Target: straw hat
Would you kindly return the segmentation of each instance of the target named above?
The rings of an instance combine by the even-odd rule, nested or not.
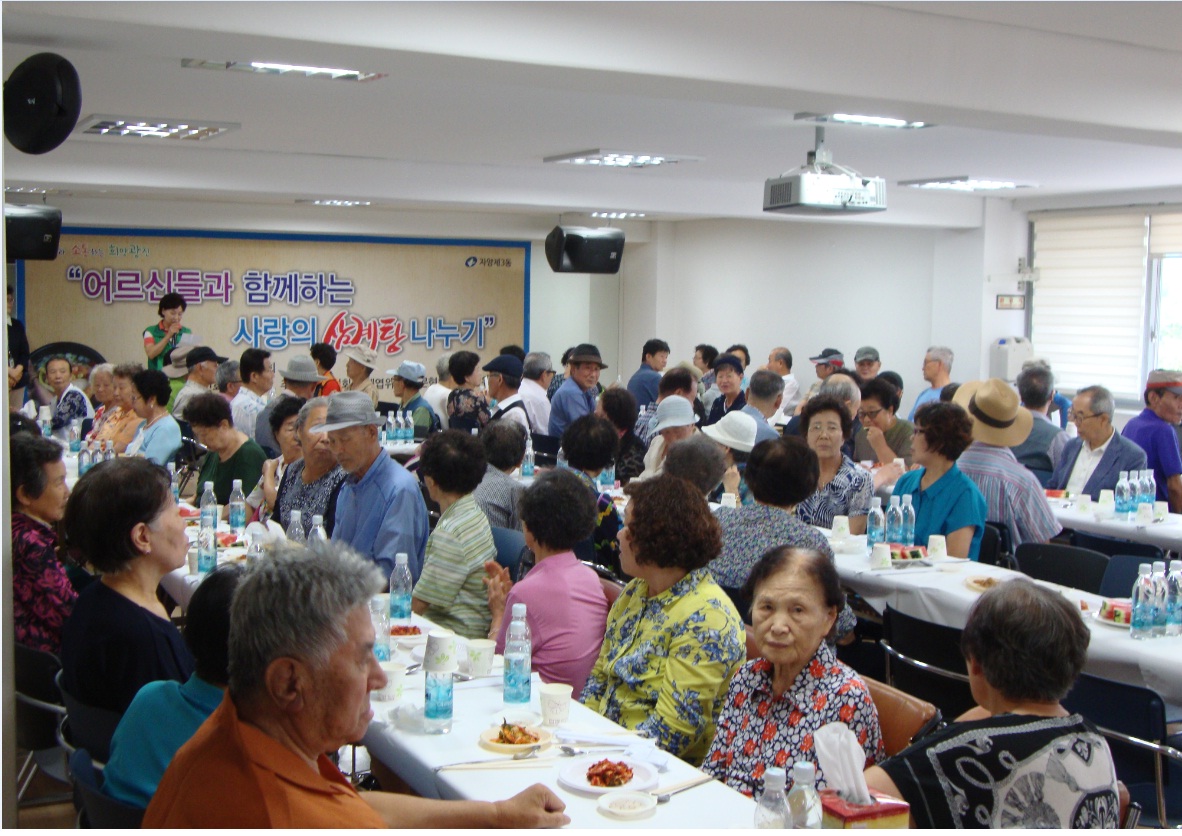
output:
[[[997,446],[1012,447],[1022,443],[1029,436],[1033,423],[1033,414],[1021,406],[1017,392],[1002,379],[992,378],[984,381],[973,381],[960,385],[952,401],[966,410],[972,420],[972,433],[974,440]]]

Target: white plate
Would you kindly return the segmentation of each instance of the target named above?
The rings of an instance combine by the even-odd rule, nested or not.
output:
[[[498,725],[504,721],[532,727],[542,726],[542,718],[540,714],[532,710],[530,706],[523,704],[519,706],[515,705],[511,707],[507,705],[494,711],[490,717],[490,725]]]
[[[551,732],[537,726],[526,726],[526,730],[539,737],[536,742],[528,744],[511,744],[496,742],[500,732],[500,723],[496,726],[485,730],[480,734],[480,744],[485,748],[495,752],[507,754],[515,754],[524,750],[538,746],[547,746],[554,738]]]
[[[647,792],[621,791],[612,791],[600,796],[597,805],[600,812],[610,818],[630,820],[644,818],[652,815],[657,805],[656,797]]]
[[[574,761],[563,768],[558,777],[558,783],[568,790],[598,796],[617,791],[625,790],[639,792],[650,790],[657,786],[657,773],[656,768],[643,762],[621,757],[606,756],[601,757],[595,756]],[[593,765],[605,759],[626,763],[633,771],[633,778],[626,784],[615,787],[597,787],[588,783],[586,776],[587,770]]]
[[[1091,614],[1092,619],[1096,622],[1114,628],[1127,630],[1131,629],[1131,625],[1126,623],[1120,623],[1106,619],[1100,617],[1099,611],[1093,611]]]

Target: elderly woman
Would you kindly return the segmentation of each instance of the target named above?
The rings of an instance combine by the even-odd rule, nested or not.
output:
[[[278,398],[266,416],[269,428],[279,450],[279,456],[267,460],[264,464],[261,479],[247,498],[247,504],[260,510],[260,514],[276,508],[279,485],[288,466],[301,459],[303,455],[297,431],[299,413],[307,400],[293,395]]]
[[[864,534],[866,529],[866,519],[874,484],[870,475],[856,466],[852,460],[841,451],[844,440],[849,437],[853,426],[852,418],[841,402],[834,397],[820,395],[807,401],[801,412],[801,427],[805,429],[808,446],[816,453],[819,465],[819,476],[813,493],[799,504],[796,510],[797,516],[805,522],[830,529],[835,515],[848,515],[851,534]]]
[[[526,487],[511,475],[522,463],[527,446],[528,433],[518,422],[497,419],[490,422],[480,436],[486,459],[486,472],[474,493],[475,500],[488,519],[491,526],[521,530],[518,503]]]
[[[1090,633],[1074,603],[1053,590],[1044,589],[1025,579],[1014,579],[984,592],[971,610],[962,637],[971,690],[979,705],[948,726],[865,772],[869,786],[910,802],[913,828],[1053,828],[1118,827],[1118,788],[1113,762],[1105,738],[1079,714],[1071,714],[1060,705],[1086,663]]]
[[[524,579],[512,586],[507,569],[493,562],[486,565],[489,605],[493,622],[488,636],[496,640],[496,651],[503,654],[508,625],[503,613],[517,603],[525,603],[533,640],[532,657],[534,668],[546,683],[566,683],[580,694],[603,643],[608,605],[597,572],[579,562],[572,550],[575,544],[587,538],[595,525],[596,511],[594,502],[575,473],[558,470],[543,475],[525,491],[518,506],[526,545],[535,554],[536,564]]]
[[[228,503],[234,480],[241,480],[242,485],[248,489],[259,482],[267,455],[258,444],[234,427],[230,405],[224,398],[212,393],[202,393],[191,398],[184,408],[184,418],[192,427],[196,440],[210,451],[202,463],[197,482],[197,498],[203,493],[205,481],[213,482],[217,502],[224,506]]]
[[[716,382],[720,394],[713,401],[703,426],[708,426],[716,423],[729,413],[742,410],[746,403],[742,385],[745,366],[739,357],[731,353],[724,353],[716,358],[713,366]]]
[[[626,388],[610,387],[604,391],[597,404],[595,414],[608,419],[616,430],[619,438],[614,458],[616,480],[625,485],[644,471],[645,465],[644,460],[647,448],[634,431],[639,412],[635,397]]]
[[[102,425],[93,431],[91,440],[102,442],[111,441],[117,453],[123,453],[134,438],[142,419],[135,411],[133,405],[134,385],[132,380],[135,374],[143,370],[143,366],[137,363],[126,363],[115,366],[112,373],[114,393],[111,405],[107,406]]]
[[[750,453],[756,444],[757,428],[755,419],[747,413],[737,411],[729,413],[717,423],[703,428],[702,432],[718,444],[722,448],[728,468],[724,473],[722,490],[717,492],[711,499],[720,500],[722,493],[736,494],[740,505],[750,505],[753,501],[743,476]]]
[[[301,456],[284,468],[274,506],[276,519],[286,529],[290,524],[291,510],[300,510],[305,535],[310,531],[314,514],[323,516],[325,529],[330,535],[334,529],[337,498],[348,474],[339,466],[330,444],[328,434],[315,430],[326,422],[328,397],[308,399],[300,408],[295,420],[295,432]]]
[[[422,571],[413,589],[412,609],[436,624],[467,638],[485,638],[489,632],[491,620],[488,597],[483,583],[486,562],[495,560],[496,549],[488,521],[472,495],[485,473],[486,462],[480,440],[462,431],[450,429],[430,436],[421,446],[418,470],[432,500],[439,504],[442,513],[427,541]]]
[[[700,763],[710,745],[729,679],[745,658],[745,640],[741,618],[726,594],[716,584],[705,566],[720,548],[719,526],[695,486],[667,474],[628,486],[631,498],[620,534],[621,561],[625,572],[634,576],[610,610],[604,642],[581,697],[586,706],[625,727],[652,738],[661,748],[691,763]]]
[[[911,495],[916,514],[915,542],[925,546],[931,533],[945,535],[948,555],[977,560],[987,512],[987,504],[976,484],[957,467],[956,460],[972,441],[971,419],[961,407],[949,403],[937,402],[922,405],[916,413],[912,456],[919,468],[906,473],[895,485],[894,496]]]
[[[707,498],[719,485],[728,466],[725,454],[719,445],[705,435],[695,435],[670,446],[664,462],[664,473],[687,480],[697,488]]]
[[[873,378],[861,386],[862,401],[858,414],[861,425],[854,438],[854,459],[858,461],[875,461],[882,464],[892,463],[895,458],[903,458],[906,467],[910,467],[913,426],[911,422],[896,416],[900,401],[899,390],[882,378]]]
[[[142,420],[132,441],[125,450],[127,455],[139,455],[163,467],[173,459],[182,442],[180,426],[166,408],[171,393],[168,378],[163,372],[149,369],[138,372],[132,378],[132,406],[135,412]]]
[[[105,423],[108,417],[118,409],[119,403],[114,386],[114,366],[110,363],[101,363],[93,367],[89,379],[89,388],[91,400],[95,407],[95,412],[91,428],[85,440],[93,440],[98,431]]]
[[[77,595],[57,554],[58,542],[54,527],[63,517],[69,492],[62,448],[58,443],[37,435],[18,433],[11,436],[9,448],[9,465],[13,506],[11,521],[13,588],[13,620],[16,641],[32,648],[56,654],[60,651],[62,626],[72,609]]]
[[[869,765],[883,758],[884,752],[876,707],[864,683],[854,671],[836,658],[830,645],[845,598],[832,559],[816,550],[784,546],[768,551],[753,568],[744,592],[752,601],[753,632],[763,657],[745,664],[731,681],[714,740],[702,769],[747,796],[762,794],[763,776],[768,766],[785,767],[790,774],[793,763],[806,760],[816,766],[817,788],[825,788],[826,781],[813,744],[813,732],[830,722],[842,722],[855,734]]]
[[[84,704],[122,713],[143,684],[167,678],[183,683],[193,671],[194,660],[155,594],[162,576],[185,565],[189,542],[173,496],[168,471],[144,459],[133,457],[116,459],[93,468],[79,479],[68,501],[63,522],[67,545],[103,574],[82,591],[64,628],[61,653],[63,686]]]
[[[476,353],[464,350],[453,353],[448,361],[448,368],[456,387],[448,394],[446,408],[449,428],[468,432],[473,429],[482,430],[492,417],[486,394],[481,390],[480,358]]]
[[[596,415],[585,415],[569,425],[562,435],[562,449],[565,453],[569,467],[580,477],[597,502],[597,519],[591,542],[594,562],[612,571],[618,577],[622,577],[618,539],[618,533],[621,526],[620,518],[610,494],[600,491],[598,480],[599,473],[612,462],[617,442],[616,430],[608,420]]]

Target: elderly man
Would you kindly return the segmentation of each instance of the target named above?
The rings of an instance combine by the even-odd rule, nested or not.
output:
[[[767,368],[781,377],[783,382],[783,400],[780,411],[776,415],[773,423],[782,424],[787,423],[801,399],[800,384],[792,373],[793,357],[789,349],[783,346],[772,349],[768,357]]]
[[[370,397],[372,408],[376,409],[379,398],[378,389],[370,377],[376,368],[377,362],[376,352],[371,348],[360,345],[352,345],[343,349],[340,354],[347,358],[346,367],[346,374],[349,380],[344,390],[363,392]]]
[[[436,362],[437,382],[428,387],[423,396],[426,400],[439,420],[442,429],[448,429],[447,403],[450,392],[456,388],[449,371],[449,364],[451,356],[451,352],[443,354]]]
[[[54,436],[63,441],[68,440],[69,429],[73,421],[94,417],[94,408],[84,393],[74,383],[70,361],[65,356],[53,356],[45,363],[45,377],[54,394],[54,398],[51,423]]]
[[[219,364],[226,362],[227,358],[219,356],[209,346],[195,346],[189,350],[184,359],[187,370],[186,382],[176,394],[171,412],[174,418],[183,419],[183,408],[191,397],[209,391],[216,381]]]
[[[336,524],[331,540],[343,542],[375,562],[386,578],[392,573],[396,553],[406,553],[413,578],[417,580],[421,571],[429,531],[427,509],[417,479],[384,452],[379,439],[379,428],[383,422],[373,409],[366,392],[340,392],[330,397],[325,422],[311,431],[328,434],[329,443],[339,465],[349,474],[338,495]]]
[[[442,427],[441,420],[425,397],[420,393],[425,381],[426,373],[425,366],[417,362],[405,360],[396,368],[387,372],[391,377],[394,393],[400,400],[402,412],[410,412],[414,427],[414,438],[421,440],[431,433],[439,431]]]
[[[384,686],[386,679],[373,653],[375,639],[368,602],[384,583],[372,565],[335,543],[310,550],[282,543],[269,558],[252,564],[233,599],[231,611],[228,691],[218,708],[172,759],[142,821],[145,828],[292,828],[399,827],[420,828],[561,826],[569,822],[563,802],[539,784],[507,800],[493,803],[441,801],[377,792],[359,793],[324,754],[363,737],[373,717],[368,693]]]
[[[663,340],[655,338],[647,341],[642,348],[642,361],[639,368],[628,381],[627,388],[637,401],[638,407],[642,409],[656,401],[659,381],[668,361],[670,350],[668,343]]]
[[[561,437],[566,428],[578,418],[594,412],[598,392],[597,387],[601,371],[608,367],[603,362],[598,348],[591,344],[580,344],[572,350],[569,359],[570,374],[555,393],[552,399],[548,435]]]
[[[1077,438],[1069,440],[1064,447],[1047,487],[1054,489],[1065,489],[1074,495],[1087,494],[1097,501],[1102,489],[1114,489],[1121,471],[1140,470],[1146,468],[1146,455],[1142,449],[1115,431],[1112,422],[1115,411],[1115,401],[1110,391],[1101,386],[1089,386],[1079,390],[1073,400],[1069,415],[1078,432]]]
[[[1044,487],[1048,484],[1064,447],[1068,440],[1067,434],[1055,423],[1050,420],[1047,413],[1054,391],[1054,378],[1050,368],[1044,363],[1032,362],[1024,365],[1016,380],[1021,405],[1031,412],[1034,418],[1030,434],[1024,442],[1011,448],[1018,462],[1029,469]]]
[[[692,374],[687,368],[675,367],[663,375],[659,384],[657,401],[646,409],[639,411],[636,423],[633,429],[634,434],[648,447],[656,433],[657,420],[655,414],[660,403],[666,398],[672,395],[679,395],[694,404],[696,393],[696,383]]]
[[[317,385],[328,379],[319,373],[315,361],[308,355],[297,355],[289,360],[287,367],[279,372],[283,379],[284,387],[267,404],[259,415],[256,425],[254,440],[273,458],[279,455],[279,445],[270,426],[270,416],[281,399],[288,397],[294,397],[306,400],[314,396]]]
[[[747,403],[741,410],[752,416],[756,422],[756,443],[766,440],[773,440],[781,436],[770,423],[774,416],[781,414],[783,396],[784,382],[781,376],[770,370],[761,370],[752,373],[746,395]]]
[[[921,392],[917,398],[907,419],[913,422],[916,410],[925,403],[939,401],[941,390],[951,382],[950,372],[954,358],[953,350],[945,346],[930,346],[927,350],[922,368],[923,379],[929,383],[929,388]]]
[[[179,346],[168,354],[168,362],[161,369],[169,380],[170,395],[165,408],[171,412],[177,396],[184,385],[189,370],[186,361],[188,353],[197,346],[189,344]]]
[[[987,519],[1008,526],[1013,546],[1028,542],[1039,543],[1046,542],[1061,530],[1049,506],[1042,486],[1030,471],[1019,464],[1010,448],[1021,443],[1029,435],[1034,419],[1030,411],[1020,407],[1017,394],[1005,381],[994,378],[983,381],[973,381],[960,386],[952,401],[967,411],[972,422],[973,441],[957,460],[957,467],[976,484],[985,498],[988,509]]]
[[[229,403],[236,397],[242,385],[239,369],[239,360],[226,360],[218,365],[215,377],[215,387],[220,395]]]
[[[530,423],[527,407],[519,392],[522,381],[523,362],[511,354],[502,354],[481,367],[487,374],[489,398],[496,400],[496,409],[492,412],[490,420],[505,419],[516,423],[529,433]]]
[[[872,346],[862,346],[855,352],[855,367],[861,382],[866,382],[876,377],[882,367],[878,350]]]
[[[844,370],[844,354],[836,348],[825,348],[820,354],[809,358],[814,365],[816,378],[794,410],[795,414],[799,415],[804,402],[819,394],[821,384],[835,371]]]
[[[527,354],[523,363],[522,379],[519,393],[524,403],[531,433],[547,434],[551,408],[551,404],[546,392],[554,373],[550,356],[544,352],[532,352]]]
[[[650,443],[644,461],[645,469],[637,479],[649,478],[662,473],[665,456],[670,446],[694,434],[698,420],[691,403],[687,398],[677,395],[670,395],[662,400],[656,411],[654,430],[655,434]]]
[[[275,367],[270,352],[262,349],[248,348],[241,355],[239,369],[242,385],[237,394],[231,402],[231,409],[234,427],[253,439],[258,418],[266,404],[266,397],[270,392],[274,384]]]
[[[1146,452],[1147,466],[1153,469],[1157,487],[1157,500],[1169,502],[1169,511],[1182,514],[1182,460],[1176,428],[1182,419],[1182,371],[1158,369],[1150,372],[1143,396],[1146,407],[1142,412],[1127,422],[1122,432],[1123,436],[1136,444]]]

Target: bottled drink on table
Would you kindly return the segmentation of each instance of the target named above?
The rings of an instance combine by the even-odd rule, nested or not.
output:
[[[312,516],[312,526],[308,536],[308,543],[317,542],[327,542],[329,538],[323,523],[323,516],[318,514]]]
[[[82,443],[81,423],[81,419],[74,419],[71,423],[68,433],[69,451],[76,454],[80,452]]]
[[[90,470],[92,459],[89,443],[81,446],[78,456],[78,473],[79,477],[84,475]],[[176,499],[175,478],[175,474],[173,475],[174,491],[174,499]],[[169,463],[170,469],[174,467],[172,463]]]
[[[398,433],[397,431],[396,412],[392,410],[387,412],[386,420],[386,424],[382,431],[382,443],[388,443],[396,441]]]
[[[117,456],[114,446],[113,440],[108,439],[104,443],[104,448],[103,461],[107,461],[114,460]]]
[[[424,728],[427,733],[438,734],[451,732],[453,709],[453,671],[443,673],[427,672],[425,676]]]
[[[615,468],[614,463],[610,463],[599,473],[599,483],[601,491],[608,491],[614,488],[615,478]]]
[[[1139,474],[1138,483],[1138,497],[1137,504],[1146,503],[1152,505],[1156,499],[1155,494],[1155,486],[1151,479],[1152,470],[1141,470]]]
[[[228,521],[232,532],[240,537],[244,536],[246,525],[246,501],[242,486],[242,482],[239,478],[232,481],[232,490],[229,498]]]
[[[212,571],[216,568],[217,560],[216,550],[217,546],[216,534],[217,518],[217,504],[212,481],[206,481],[200,504],[200,525],[198,539],[198,559],[197,566],[199,574],[204,574]]]
[[[900,543],[902,539],[902,521],[901,498],[900,496],[895,495],[890,497],[890,504],[885,515],[885,542],[890,543]]]
[[[374,656],[380,662],[388,662],[391,658],[390,615],[379,606],[375,609],[371,608],[371,619],[375,632]]]
[[[1157,500],[1156,487],[1156,481],[1154,471],[1148,468],[1145,472],[1145,476],[1148,486],[1147,492],[1149,496],[1148,501],[1152,503]]]
[[[880,498],[876,496],[871,498],[871,505],[867,515],[867,541],[868,553],[873,551],[873,546],[877,543],[885,542],[885,520]]]
[[[758,801],[754,816],[754,827],[758,829],[782,829],[792,827],[785,793],[786,777],[784,769],[779,767],[769,767],[764,774],[764,789]]]
[[[252,537],[247,552],[247,559],[248,563],[256,561],[260,559],[264,556],[264,551],[261,537],[257,535]]]
[[[403,427],[402,440],[407,443],[413,443],[415,430],[414,423],[414,419],[412,413],[408,410],[403,410]]]
[[[916,513],[912,501],[912,495],[908,494],[902,497],[902,504],[901,511],[902,515],[901,532],[901,543],[906,546],[913,546],[915,542]]]
[[[1152,637],[1154,618],[1155,590],[1151,574],[1152,569],[1150,563],[1141,563],[1138,569],[1138,577],[1132,590],[1131,603],[1131,625],[1130,634],[1133,639],[1146,639]]]
[[[517,602],[512,609],[512,617],[507,634],[504,653],[504,703],[509,704],[526,704],[530,702],[531,692],[532,646],[530,633],[526,615],[526,604]]]
[[[564,449],[560,446],[556,458],[556,467],[559,469],[569,469],[569,465],[567,459]]]
[[[395,557],[395,567],[391,574],[389,585],[390,592],[389,605],[389,615],[392,621],[403,623],[409,623],[412,615],[411,601],[413,586],[413,581],[409,566],[407,553],[397,553]]]
[[[175,462],[167,462],[167,468],[170,475],[171,490],[173,497],[175,503],[179,504],[180,500],[180,487],[177,475]],[[79,466],[80,476],[82,472],[81,468],[82,462],[81,454],[80,452]],[[86,452],[84,447],[83,452]]]
[[[293,509],[290,513],[290,521],[286,533],[289,541],[303,545],[306,545],[307,539],[305,535],[302,523],[302,511]]]
[[[1123,521],[1129,518],[1130,511],[1135,511],[1135,506],[1132,506],[1133,498],[1132,488],[1130,483],[1128,471],[1119,471],[1119,477],[1114,490],[1115,506],[1115,511],[1118,518]]]
[[[1166,619],[1166,636],[1177,636],[1182,635],[1182,560],[1172,560],[1170,564],[1170,570],[1167,576]]]
[[[523,460],[521,466],[521,473],[522,477],[533,477],[535,473],[534,453],[532,445],[532,439],[527,437],[527,444]]]
[[[1168,593],[1167,588],[1166,565],[1164,561],[1154,561],[1152,565],[1152,578],[1154,586],[1154,602],[1153,637],[1164,637],[1166,633]]]
[[[788,806],[791,819],[786,826],[796,829],[821,829],[822,807],[815,785],[815,766],[810,762],[800,761],[793,765],[793,786],[788,795]]]

